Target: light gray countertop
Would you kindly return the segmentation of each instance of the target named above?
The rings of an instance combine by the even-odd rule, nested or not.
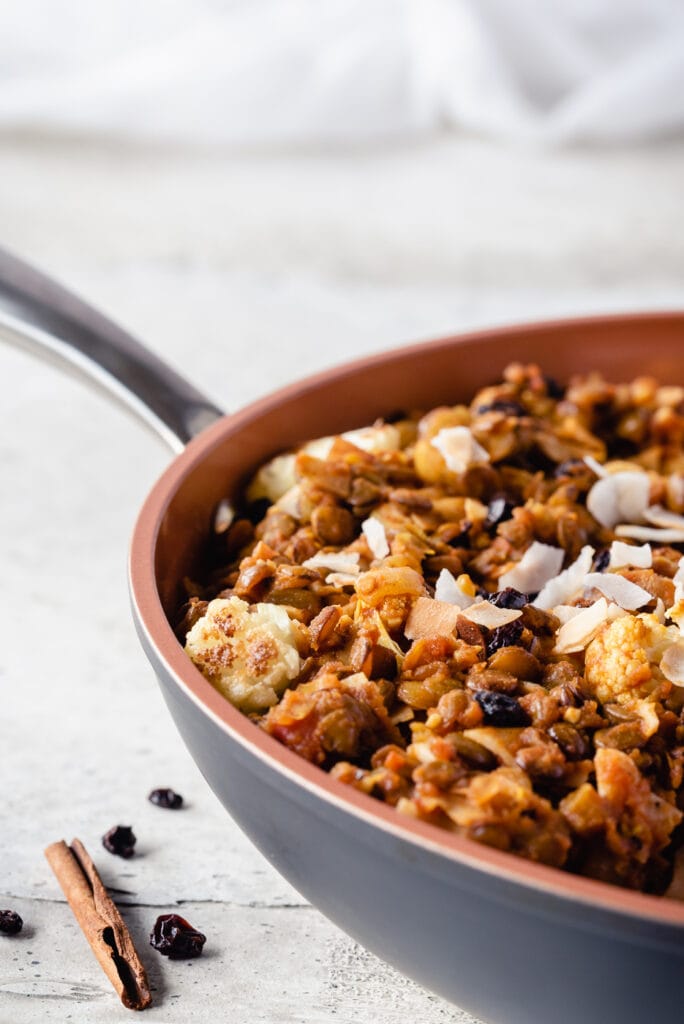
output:
[[[150,1020],[330,1024],[334,1021],[472,1022],[472,1018],[415,986],[347,939],[282,880],[239,832],[203,782],[171,723],[130,622],[125,576],[126,547],[137,509],[170,456],[156,440],[81,385],[16,352],[0,349],[1,594],[0,701],[2,808],[0,819],[0,905],[19,909],[27,925],[17,940],[0,938],[0,1024],[41,1020],[93,1024],[127,1018],[86,946],[41,853],[46,844],[79,835],[116,889],[157,989]],[[323,156],[193,154],[13,140],[0,143],[0,242],[43,266],[130,328],[229,410],[298,376],[362,353],[472,325],[599,310],[684,306],[683,145],[641,152],[543,154],[499,150],[479,142],[444,141],[409,149]],[[204,957],[194,963],[169,963],[147,947],[145,938],[156,916],[177,906],[209,936]],[[102,832],[116,822],[134,825],[139,851],[130,862],[113,858],[99,845]],[[145,800],[150,788],[169,785],[183,793],[188,807],[179,813],[160,811]]]

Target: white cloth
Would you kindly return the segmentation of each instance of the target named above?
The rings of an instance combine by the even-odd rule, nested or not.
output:
[[[114,3],[73,0],[0,0],[0,131],[83,133],[123,138],[248,146],[363,142],[423,136],[449,127],[515,140],[544,142],[614,142],[646,140],[684,132],[684,1],[675,0],[118,0]]]

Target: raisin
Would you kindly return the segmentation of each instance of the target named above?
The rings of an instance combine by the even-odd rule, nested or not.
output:
[[[521,638],[524,626],[520,618],[501,626],[493,629],[488,632],[486,643],[486,651],[488,656],[503,647],[513,646],[518,644]]]
[[[502,495],[494,497],[489,503],[487,515],[484,524],[485,529],[490,529],[502,522],[511,518],[515,505]]]
[[[117,825],[113,827],[102,837],[102,841],[104,848],[113,854],[125,858],[129,858],[133,855],[136,838],[130,826]]]
[[[610,560],[610,548],[603,548],[597,552],[594,558],[592,566],[592,571],[597,573],[604,572],[608,567]]]
[[[269,499],[263,497],[253,500],[247,507],[244,512],[244,516],[255,526],[263,520],[272,503]]]
[[[167,914],[158,916],[150,936],[150,944],[162,955],[167,956],[171,959],[188,959],[200,956],[206,941],[206,936],[192,927],[187,920],[176,914]]]
[[[518,417],[527,416],[527,411],[519,402],[512,400],[499,399],[487,404],[479,405],[475,411],[478,416],[488,412],[493,411],[500,412],[508,416]]]
[[[23,925],[23,921],[19,914],[11,910],[2,910],[0,913],[0,934],[10,935],[17,935],[22,929]]]
[[[521,706],[516,698],[506,694],[493,691],[479,691],[475,694],[475,698],[483,712],[486,724],[505,727],[529,726],[531,720],[527,713]]]
[[[565,389],[551,376],[544,374],[543,376],[546,386],[547,395],[551,398],[557,400],[563,399],[565,394]]]
[[[181,795],[169,788],[159,788],[150,792],[147,799],[153,804],[159,807],[167,809],[180,809],[183,804],[183,799]]]
[[[515,610],[522,610],[529,602],[528,596],[512,587],[508,587],[501,591],[488,595],[489,602],[497,607]]]

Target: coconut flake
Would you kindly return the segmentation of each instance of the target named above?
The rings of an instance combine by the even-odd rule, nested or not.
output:
[[[404,632],[407,639],[414,640],[435,635],[444,636],[449,636],[453,635],[457,620],[461,614],[461,609],[454,605],[442,601],[420,596],[414,603],[406,623]]]
[[[650,568],[652,565],[652,550],[649,544],[644,544],[640,546],[629,544],[619,541],[613,541],[610,550],[609,570],[612,570],[628,566],[634,566],[638,568]]]
[[[448,569],[442,569],[437,580],[435,590],[435,599],[439,601],[455,605],[462,609],[466,609],[475,602],[475,599],[462,590],[457,581]]]
[[[515,609],[500,608],[485,600],[481,600],[472,604],[462,612],[463,616],[472,622],[488,629],[495,629],[505,625],[521,617],[523,611]]]
[[[261,498],[265,498],[274,503],[296,484],[295,465],[296,456],[292,453],[285,453],[275,457],[259,469],[247,488],[246,495],[249,501],[255,501]]]
[[[534,541],[524,554],[522,558],[514,567],[499,578],[498,585],[503,589],[511,587],[525,594],[535,593],[542,590],[545,584],[559,573],[564,559],[564,551],[559,548],[536,541]]]
[[[622,520],[633,523],[643,521],[645,511],[648,505],[650,490],[650,481],[647,473],[625,471],[615,473],[599,479],[590,490],[587,496],[586,506],[593,517],[606,528],[610,529]]]
[[[293,518],[298,519],[301,512],[301,486],[298,484],[292,487],[276,501],[275,506],[280,510]]]
[[[684,641],[680,640],[667,648],[660,662],[660,669],[665,678],[677,686],[684,686]]]
[[[532,603],[535,607],[545,610],[551,609],[554,605],[567,604],[582,591],[586,575],[590,572],[595,552],[592,546],[586,545],[582,549],[577,559],[566,569],[549,580]]]
[[[448,469],[456,473],[464,473],[471,465],[488,463],[490,459],[489,454],[474,438],[469,428],[464,426],[442,428],[430,442],[441,454]]]
[[[603,478],[609,475],[607,471],[603,465],[591,455],[586,455],[582,458],[585,463],[598,478]]]
[[[659,505],[653,505],[646,509],[644,515],[648,522],[655,526],[663,528],[684,529],[684,516],[678,514]]]
[[[345,440],[370,453],[375,454],[399,449],[401,440],[399,429],[395,425],[380,422],[374,425],[346,432],[341,435]]]
[[[587,589],[596,588],[607,598],[613,601],[626,610],[633,611],[653,601],[653,595],[644,589],[619,574],[603,573],[588,573],[585,579],[585,585]]]
[[[602,597],[587,608],[582,609],[580,613],[561,626],[558,632],[554,649],[554,653],[559,654],[575,653],[584,649],[604,622],[608,621],[608,602]]]
[[[214,532],[218,534],[225,533],[232,523],[235,517],[235,510],[233,505],[229,499],[222,499],[217,506],[214,517]]]
[[[661,544],[676,543],[684,543],[684,528],[674,529],[666,529],[649,526],[636,525],[629,523],[626,523],[615,526],[615,532],[618,536]]]
[[[385,528],[381,521],[375,517],[370,517],[362,523],[362,530],[372,554],[379,559],[383,558],[389,554],[390,548],[387,538]]]
[[[302,563],[303,567],[313,569],[328,569],[334,572],[356,575],[360,572],[359,563],[359,552],[319,552]]]
[[[327,575],[325,579],[326,584],[339,588],[343,588],[347,586],[354,586],[358,578],[358,575],[344,572],[332,572]]]
[[[560,604],[551,609],[553,614],[558,618],[562,625],[574,618],[584,610],[581,606],[575,606]]]

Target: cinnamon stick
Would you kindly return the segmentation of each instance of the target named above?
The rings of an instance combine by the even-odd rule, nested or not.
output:
[[[129,932],[84,846],[78,839],[73,839],[70,847],[63,841],[55,842],[46,848],[45,855],[93,952],[126,1008],[142,1010],[152,1002],[145,969],[138,955]]]

